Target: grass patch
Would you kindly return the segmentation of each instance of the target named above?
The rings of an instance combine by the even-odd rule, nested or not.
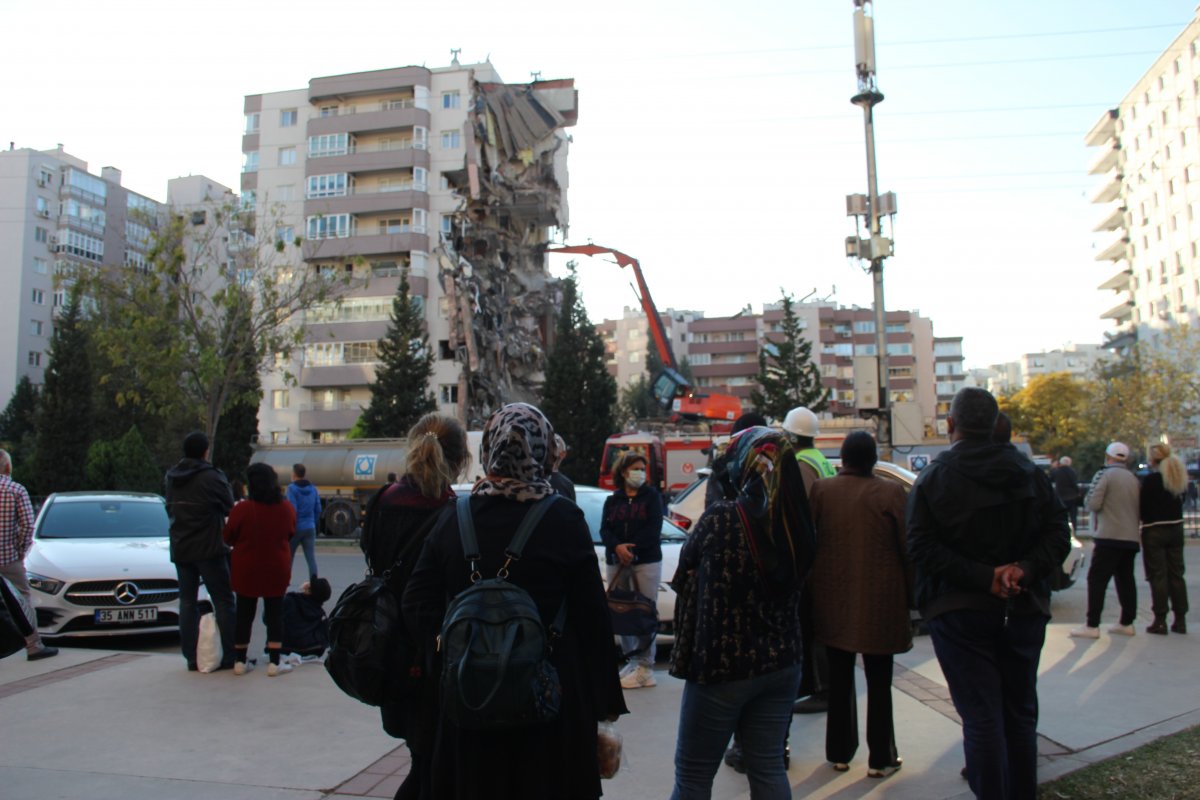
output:
[[[1083,800],[1119,798],[1150,798],[1166,800],[1195,800],[1200,798],[1200,725],[1089,766],[1039,787],[1038,800]]]

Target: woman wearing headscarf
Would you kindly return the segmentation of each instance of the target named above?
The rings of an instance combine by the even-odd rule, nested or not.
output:
[[[713,503],[700,518],[681,553],[673,585],[678,593],[675,616],[676,636],[671,658],[671,674],[686,681],[681,705],[676,748],[673,800],[709,798],[713,779],[731,735],[736,732],[744,752],[744,763],[754,800],[781,800],[792,796],[784,765],[785,740],[799,681],[802,651],[799,627],[800,588],[812,563],[815,541],[802,479],[791,445],[781,432],[754,426],[736,435],[712,473],[720,478],[722,498]]]
[[[553,722],[489,732],[459,728],[443,714],[439,721],[431,768],[432,796],[442,799],[493,798],[597,798],[602,794],[597,762],[597,723],[627,712],[617,677],[610,618],[593,545],[582,512],[572,502],[553,502],[532,533],[519,560],[510,564],[508,579],[530,593],[547,628],[565,602],[566,614],[562,637],[556,640],[549,659],[559,674],[562,692],[560,716]],[[555,458],[554,431],[539,409],[521,402],[504,406],[489,419],[482,433],[481,456],[486,475],[473,488],[470,505],[480,552],[479,573],[494,576],[505,561],[504,551],[531,505],[554,492],[547,478]],[[402,607],[406,625],[416,638],[431,646],[441,627],[448,600],[470,586],[470,571],[460,540],[457,516],[451,514],[429,536],[404,593]]]
[[[1140,515],[1144,568],[1151,590],[1154,619],[1146,631],[1153,634],[1167,635],[1168,631],[1166,620],[1169,607],[1175,616],[1170,631],[1185,634],[1188,599],[1184,571],[1183,497],[1187,490],[1188,477],[1185,465],[1166,443],[1158,443],[1150,447],[1149,455],[1152,472],[1144,478],[1140,490]]]
[[[470,461],[465,430],[455,418],[431,412],[418,420],[408,432],[405,473],[399,480],[387,483],[368,502],[361,544],[371,575],[387,576],[387,584],[399,602],[426,539],[442,510],[456,499],[451,485],[459,478]],[[391,656],[393,679],[381,708],[382,726],[389,735],[405,740],[411,755],[410,772],[395,794],[396,800],[424,800],[430,797],[429,777],[437,719],[437,678],[432,650],[420,647],[403,630],[398,632]]]
[[[814,639],[826,646],[829,662],[829,706],[827,714],[826,757],[837,771],[846,772],[859,744],[855,660],[862,653],[867,686],[867,711],[868,777],[883,778],[894,772],[902,764],[896,749],[891,695],[894,654],[908,651],[913,646],[909,610],[913,576],[906,549],[906,495],[900,484],[873,474],[878,458],[876,444],[870,434],[860,431],[848,434],[841,448],[842,470],[837,476],[816,481],[812,486],[810,502],[819,541],[809,583],[813,599]]]

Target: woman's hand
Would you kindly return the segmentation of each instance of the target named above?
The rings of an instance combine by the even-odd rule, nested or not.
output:
[[[620,543],[613,549],[621,565],[627,566],[633,563],[634,557],[633,551],[634,547],[631,543]]]

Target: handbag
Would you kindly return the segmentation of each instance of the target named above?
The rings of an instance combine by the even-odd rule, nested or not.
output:
[[[617,584],[628,566],[622,564],[607,587],[606,594],[614,634],[624,636],[639,637],[652,636],[657,632],[659,621],[654,601],[633,589],[618,588]]]

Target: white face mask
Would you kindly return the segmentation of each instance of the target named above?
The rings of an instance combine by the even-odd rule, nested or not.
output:
[[[646,475],[645,470],[631,470],[626,475],[626,481],[627,485],[635,489],[639,488],[645,483]]]

